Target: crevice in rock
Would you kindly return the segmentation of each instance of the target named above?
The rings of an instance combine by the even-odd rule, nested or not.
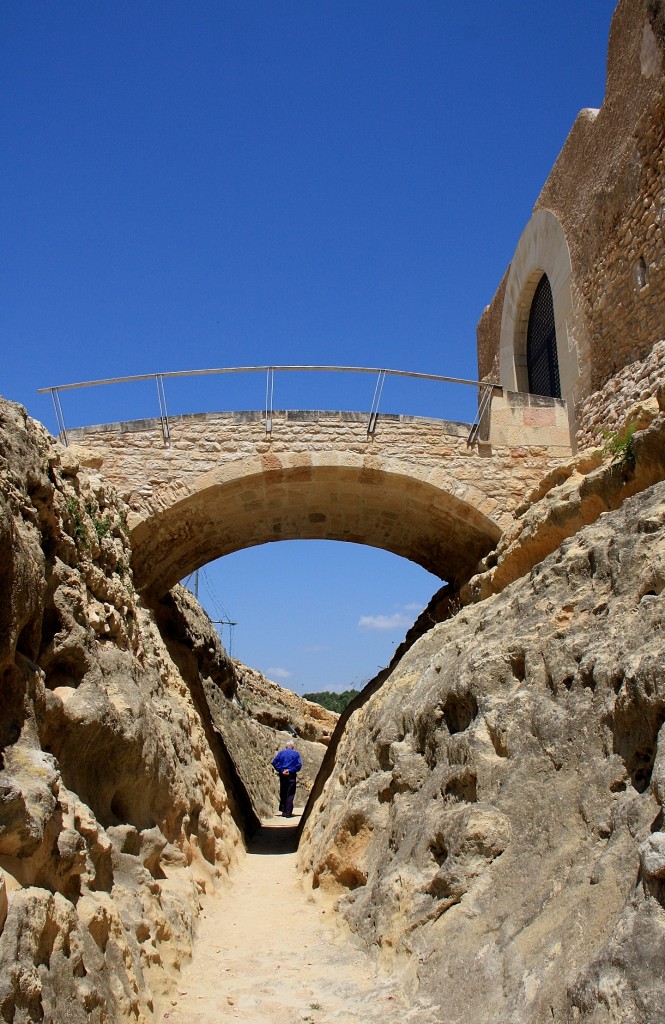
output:
[[[444,721],[451,735],[465,731],[471,724],[478,714],[478,703],[472,692],[462,693],[451,692],[447,695],[442,709]]]
[[[463,802],[472,803],[477,801],[477,780],[476,773],[471,770],[466,770],[456,775],[445,784],[442,794],[452,802]]]
[[[356,868],[348,867],[340,872],[336,877],[336,881],[341,885],[351,891],[366,885],[367,881],[367,877],[365,873]]]
[[[524,682],[526,678],[526,656],[525,651],[521,648],[513,648],[507,652],[509,663],[513,674],[519,682]]]
[[[148,813],[147,808],[140,806],[136,798],[137,794],[134,787],[121,786],[115,792],[110,801],[110,808],[113,819],[105,824],[128,824],[134,826],[138,831],[155,827],[154,817]]]
[[[170,593],[154,605],[154,611],[159,628],[170,655],[187,683],[211,750],[215,758],[220,777],[226,781],[229,798],[229,807],[236,822],[245,836],[252,836],[260,826],[260,820],[254,809],[247,789],[230,755],[223,736],[213,723],[209,705],[205,695],[198,664],[190,648],[170,638],[186,633],[182,616]]]
[[[654,704],[646,707],[641,703],[631,703],[615,709],[613,729],[614,750],[622,759],[633,788],[639,793],[645,792],[650,784],[656,753],[658,734],[665,720],[665,708]]]

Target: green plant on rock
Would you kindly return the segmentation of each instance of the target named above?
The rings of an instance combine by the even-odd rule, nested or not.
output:
[[[78,500],[74,497],[67,498],[67,511],[73,530],[73,535],[77,543],[85,544],[88,540],[88,533],[86,527],[84,513]]]
[[[110,515],[103,517],[92,515],[91,517],[97,536],[100,541],[109,534],[112,526],[112,523]]]
[[[602,449],[603,454],[611,457],[612,463],[624,470],[632,470],[635,465],[636,458],[633,444],[633,440],[637,427],[636,423],[631,423],[618,432],[602,431],[606,441]]]
[[[91,520],[97,537],[99,541],[109,534],[113,525],[112,517],[110,513],[102,515],[98,502],[92,498],[86,505],[86,509]]]

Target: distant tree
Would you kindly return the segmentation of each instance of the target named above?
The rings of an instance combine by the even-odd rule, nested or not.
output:
[[[346,707],[357,695],[359,691],[354,689],[350,689],[339,693],[329,691],[325,691],[314,693],[305,693],[304,698],[313,702],[317,703],[327,709],[339,714],[343,711]]]

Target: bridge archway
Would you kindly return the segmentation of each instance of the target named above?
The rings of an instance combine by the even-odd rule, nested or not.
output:
[[[406,558],[452,583],[463,582],[472,574],[479,559],[496,544],[502,529],[463,496],[467,490],[451,481],[446,489],[431,467],[382,461],[351,453],[260,455],[238,460],[193,479],[162,488],[143,515],[133,517],[131,532],[134,578],[139,589],[157,597],[195,569],[215,559],[245,548],[280,540],[310,539],[348,541],[380,548]]]

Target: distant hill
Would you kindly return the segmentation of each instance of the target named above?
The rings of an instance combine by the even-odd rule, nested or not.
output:
[[[360,691],[354,689],[350,689],[339,693],[328,691],[304,694],[305,699],[316,703],[327,709],[340,714],[355,697]]]

